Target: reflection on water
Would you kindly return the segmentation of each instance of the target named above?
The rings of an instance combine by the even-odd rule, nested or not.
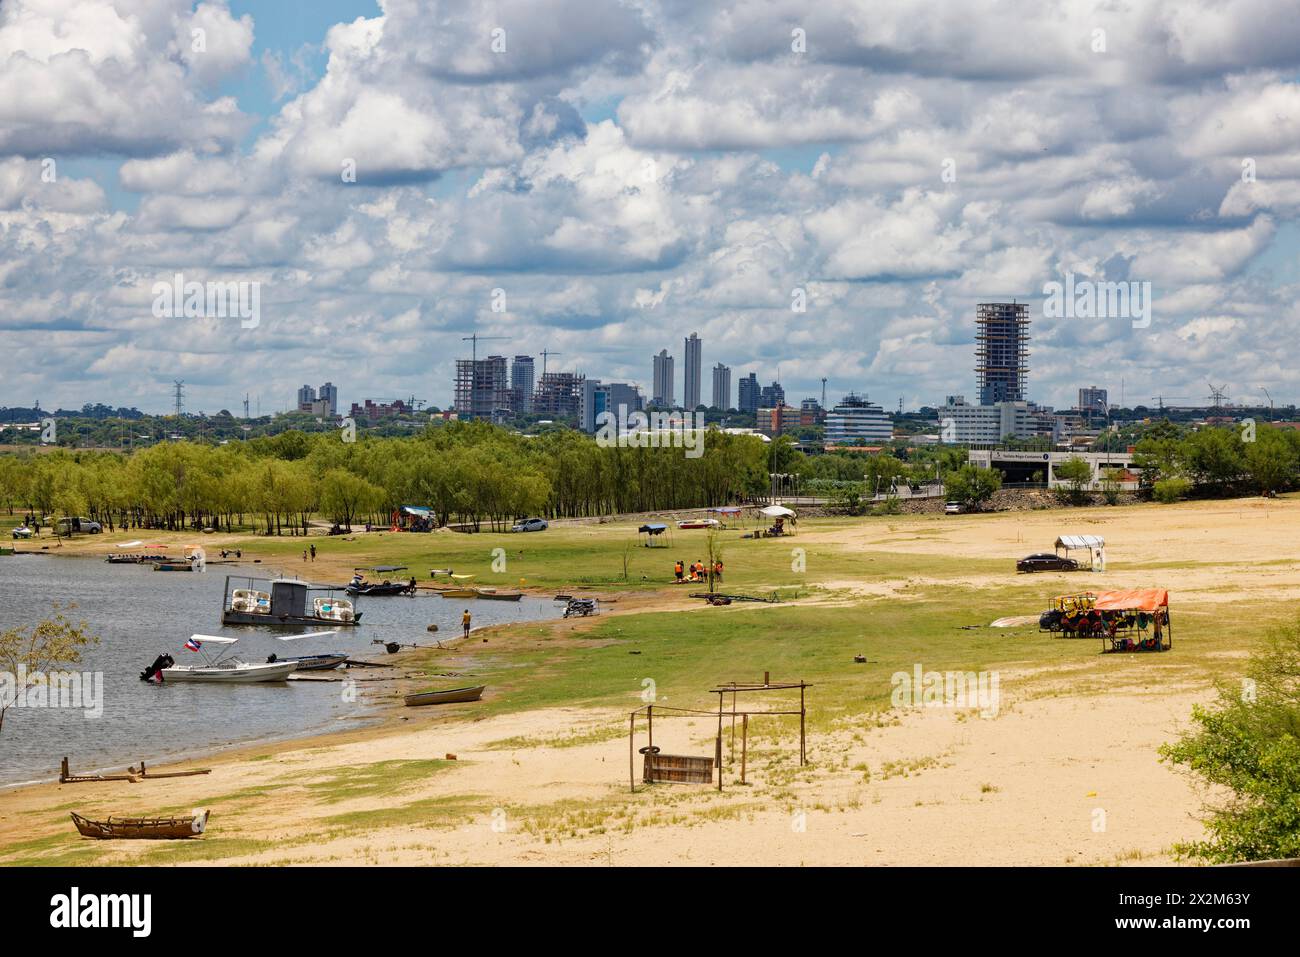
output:
[[[305,655],[337,650],[374,661],[387,656],[372,641],[427,644],[433,639],[425,627],[437,623],[439,638],[460,634],[461,612],[469,606],[476,626],[558,617],[563,612],[551,600],[525,597],[520,602],[450,599],[427,593],[414,597],[358,598],[363,624],[340,629],[335,635],[283,643],[273,636],[312,630],[222,626],[220,620],[224,573],[259,574],[259,565],[209,567],[204,573],[156,573],[150,566],[112,565],[100,560],[18,555],[0,558],[0,629],[33,623],[50,615],[52,602],[77,604],[72,619],[86,620],[101,640],[71,670],[102,673],[102,717],[88,717],[80,710],[10,708],[0,732],[0,785],[55,777],[61,757],[67,755],[75,772],[168,758],[238,742],[284,738],[333,727],[366,714],[365,701],[345,702],[342,683],[296,682],[221,686],[173,682],[160,686],[139,682],[139,673],[161,653],[170,653],[178,663],[200,663],[201,657],[181,647],[191,633],[224,634],[241,639],[236,652],[247,661],[263,661],[270,655]]]

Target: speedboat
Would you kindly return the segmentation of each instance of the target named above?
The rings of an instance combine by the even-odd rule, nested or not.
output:
[[[253,683],[283,681],[300,666],[300,660],[271,660],[260,663],[247,662],[233,655],[233,647],[241,639],[222,636],[194,634],[185,642],[184,649],[203,655],[204,663],[197,665],[177,665],[168,657],[157,673],[164,685],[167,681],[183,681],[217,683]],[[285,641],[305,637],[322,637],[336,633],[332,631],[303,635],[285,636]],[[225,649],[214,657],[204,648],[210,644]]]
[[[214,665],[176,665],[162,670],[163,681],[188,681],[218,683],[251,683],[283,681],[300,666],[297,661],[279,661],[272,663],[249,663],[234,657],[229,657]]]
[[[226,576],[222,620],[223,625],[301,626],[307,625],[351,626],[359,623],[361,616],[350,599],[336,596],[337,588],[312,585],[306,582],[288,578],[262,579]]]

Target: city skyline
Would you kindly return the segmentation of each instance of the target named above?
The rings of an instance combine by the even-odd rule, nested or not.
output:
[[[491,14],[470,3],[442,3],[438,32],[418,29],[432,4],[339,0],[275,4],[141,0],[121,9],[104,0],[63,7],[16,0],[0,8],[0,79],[16,91],[0,105],[0,205],[6,216],[0,328],[9,352],[0,405],[68,407],[99,399],[158,413],[171,407],[169,382],[184,379],[189,409],[238,409],[246,392],[286,408],[302,382],[345,382],[355,396],[415,395],[446,408],[461,335],[508,336],[511,355],[530,340],[562,354],[564,366],[646,386],[645,357],[696,332],[735,376],[769,380],[778,364],[790,396],[819,396],[822,377],[920,407],[968,380],[976,302],[1020,300],[1034,321],[1035,399],[1061,408],[1072,403],[1080,354],[1106,357],[1098,386],[1131,406],[1165,395],[1200,402],[1214,381],[1239,401],[1296,401],[1293,371],[1277,357],[1272,330],[1300,322],[1300,145],[1300,26],[1283,3],[1139,0],[1123,7],[1081,0],[1060,14],[978,0],[958,30],[937,0],[898,3],[864,18],[854,3],[829,2],[797,17],[807,44],[792,44],[790,15],[775,4],[735,16],[657,2],[610,5],[594,18],[578,0],[503,4]],[[220,286],[245,283],[258,314],[235,317],[160,302],[154,287]],[[1060,307],[1050,289],[1133,282],[1146,290],[1141,314]],[[54,122],[22,88],[43,88],[77,121]],[[205,31],[202,51],[178,42],[195,28]],[[496,28],[512,39],[497,53],[488,46]]]

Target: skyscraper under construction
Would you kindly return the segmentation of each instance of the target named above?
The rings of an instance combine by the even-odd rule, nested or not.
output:
[[[980,405],[989,405],[1009,401],[1025,401],[1028,349],[1028,306],[1014,302],[1008,303],[981,303],[977,305],[976,362],[977,383]]]

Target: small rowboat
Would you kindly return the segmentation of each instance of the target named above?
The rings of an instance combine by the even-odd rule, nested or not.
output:
[[[410,694],[404,696],[405,705],[413,707],[427,705],[478,701],[485,690],[485,686],[476,686],[438,691],[434,691]]]
[[[297,672],[320,670],[334,670],[347,661],[348,657],[347,653],[328,653],[324,654],[280,657],[275,660],[282,662],[297,662]]]
[[[209,813],[206,809],[198,816],[179,818],[115,818],[111,816],[104,821],[93,821],[72,812],[71,817],[79,832],[86,837],[100,839],[187,839],[201,836],[205,831]]]
[[[476,589],[468,588],[455,588],[442,590],[438,592],[443,598],[474,598],[479,597],[479,593]]]
[[[477,597],[485,599],[511,601],[516,601],[520,600],[522,596],[522,592],[514,591],[499,591],[489,588],[478,588],[476,592]]]
[[[193,570],[193,566],[188,562],[168,562],[156,562],[152,565],[155,571],[174,572],[189,572]]]

